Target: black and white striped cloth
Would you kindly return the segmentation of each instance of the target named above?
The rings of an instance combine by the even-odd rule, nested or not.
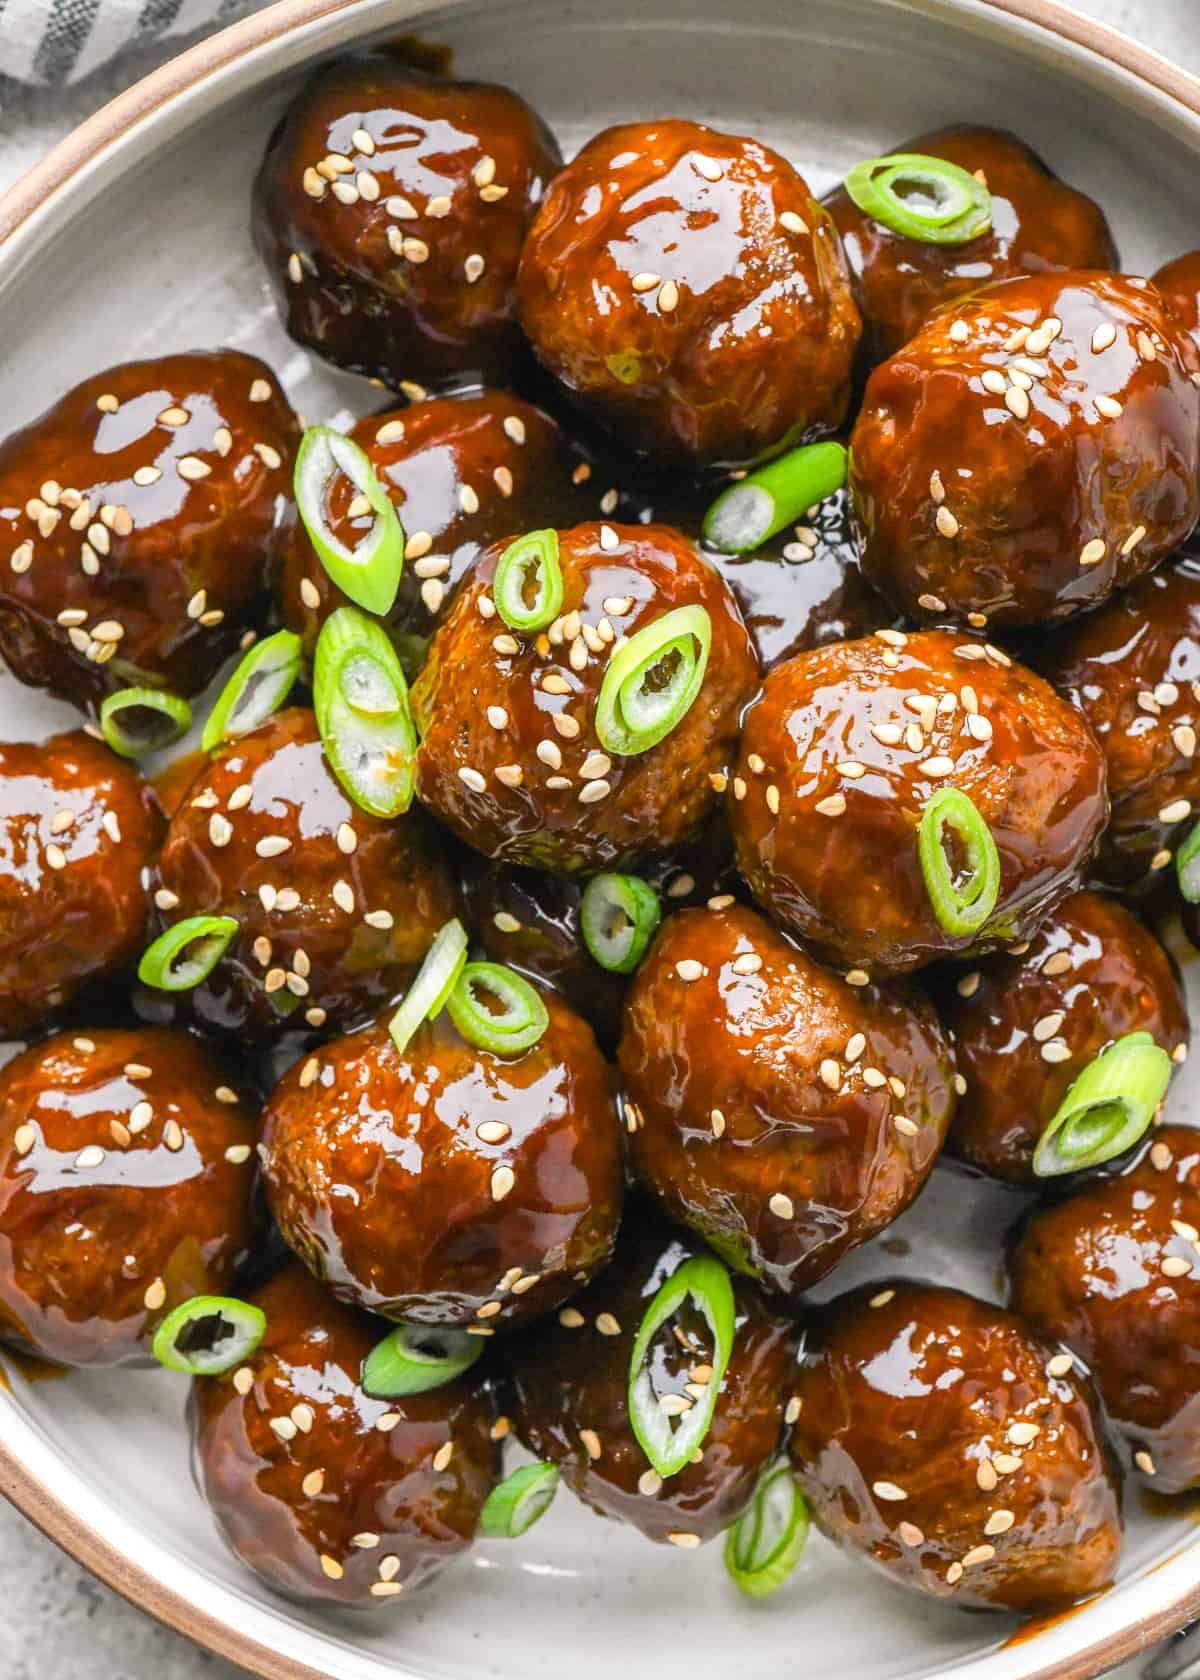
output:
[[[236,19],[262,0],[0,0],[0,78],[47,86],[82,79],[127,49],[148,47],[180,37],[198,34]]]

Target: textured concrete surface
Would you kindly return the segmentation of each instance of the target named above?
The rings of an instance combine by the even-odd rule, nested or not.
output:
[[[0,1621],[0,1680],[131,1680],[235,1680],[239,1671],[201,1652],[130,1607],[58,1551],[18,1515],[0,1501],[0,1569],[11,1609]],[[66,93],[22,90],[0,81],[0,189],[4,188],[56,141],[126,84],[164,60],[161,53],[142,53]],[[1200,73],[1200,7],[1195,0],[1076,0],[1078,9],[1119,29],[1181,64]],[[1135,1680],[1143,1665],[1133,1663],[1120,1671],[1120,1680]]]

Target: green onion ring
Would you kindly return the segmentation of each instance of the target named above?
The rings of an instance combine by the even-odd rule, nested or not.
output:
[[[948,161],[923,154],[899,153],[869,159],[853,167],[845,178],[845,191],[861,211],[897,234],[924,244],[965,244],[990,229],[992,218],[992,197],[986,186],[971,173]],[[928,209],[917,209],[902,189],[916,190],[932,202]]]
[[[457,1329],[401,1323],[372,1349],[362,1366],[361,1385],[366,1393],[374,1398],[387,1399],[422,1393],[449,1383],[469,1369],[483,1353],[483,1341]]]
[[[640,963],[661,920],[661,907],[657,895],[645,881],[634,875],[607,873],[594,877],[583,891],[580,907],[580,924],[586,948],[596,962],[611,973],[631,974]]]
[[[711,645],[711,622],[707,610],[697,605],[676,608],[638,630],[610,655],[596,703],[595,729],[602,748],[612,755],[631,756],[646,752],[673,731],[694,704],[703,682]],[[656,687],[646,687],[653,680],[660,684]]]
[[[191,989],[205,979],[220,960],[238,930],[238,920],[227,916],[200,915],[184,919],[165,930],[144,952],[138,966],[138,979],[156,989],[173,992]]]
[[[502,1055],[515,1055],[529,1049],[541,1039],[550,1021],[544,1001],[528,980],[507,966],[490,962],[472,962],[465,965],[446,1001],[446,1008],[458,1032],[469,1044]],[[501,1006],[497,1011],[479,1000],[478,993],[490,994]]]
[[[553,1500],[559,1483],[559,1470],[554,1464],[541,1462],[521,1467],[492,1489],[482,1508],[476,1532],[485,1538],[516,1538],[528,1531],[544,1514]]]
[[[302,659],[301,638],[290,631],[282,630],[250,647],[223,688],[205,724],[201,740],[202,749],[211,754],[225,739],[243,735],[255,729],[273,715],[285,701],[300,671]]]
[[[806,512],[846,484],[848,456],[844,446],[835,442],[820,442],[795,449],[762,466],[722,491],[710,505],[703,519],[702,534],[711,547],[726,555],[752,552],[785,527],[798,521]]]
[[[433,1020],[441,1013],[465,966],[469,940],[462,924],[457,918],[445,923],[435,937],[412,984],[389,1024],[389,1031],[397,1051],[403,1054],[420,1025],[427,1019]]]
[[[523,632],[536,632],[550,625],[560,612],[563,602],[563,583],[559,557],[559,538],[555,529],[540,529],[518,538],[505,549],[496,566],[492,588],[493,598],[499,615],[510,628]],[[533,603],[527,598],[532,587]]]
[[[938,790],[928,801],[923,811],[918,834],[918,854],[926,890],[940,927],[955,938],[978,933],[990,917],[998,901],[1001,879],[999,854],[990,829],[972,800],[961,789],[946,787]],[[955,879],[942,834],[948,825],[956,834],[966,855],[966,878],[961,884]]]
[[[1145,1030],[1127,1034],[1110,1045],[1078,1074],[1038,1141],[1033,1160],[1033,1171],[1039,1179],[1075,1172],[1112,1160],[1132,1147],[1150,1127],[1167,1090],[1173,1067],[1170,1057]]]
[[[99,722],[105,740],[112,750],[123,757],[133,759],[172,745],[186,733],[191,724],[191,708],[186,700],[169,692],[143,687],[128,687],[108,695],[100,705]],[[149,714],[139,728],[135,727],[133,718],[125,714]]]
[[[314,549],[331,580],[357,605],[379,615],[387,614],[394,604],[403,568],[405,537],[396,509],[378,479],[368,455],[356,442],[328,426],[313,426],[304,432],[296,462],[294,480],[295,503]],[[366,497],[375,516],[370,532],[352,549],[335,536],[329,525],[325,509],[330,486],[339,472],[348,477],[357,491]]]
[[[767,1467],[760,1479],[750,1505],[727,1534],[723,1557],[729,1575],[740,1591],[751,1598],[763,1598],[773,1593],[792,1572],[804,1548],[809,1530],[809,1509],[789,1463],[782,1459]]]
[[[321,630],[314,659],[314,707],[325,754],[341,786],[356,805],[379,818],[392,818],[408,810],[413,797],[417,736],[410,709],[407,681],[393,644],[381,625],[354,607],[345,605],[329,616]]]
[[[158,1326],[152,1341],[152,1354],[165,1368],[193,1376],[219,1375],[237,1367],[257,1349],[267,1328],[266,1317],[256,1305],[233,1297],[197,1296],[175,1307]]]
[[[1177,878],[1182,897],[1189,903],[1200,903],[1200,823],[1196,823],[1180,847],[1175,858]]]
[[[685,1468],[707,1435],[731,1352],[735,1327],[735,1305],[730,1277],[724,1266],[712,1256],[697,1256],[682,1264],[661,1287],[644,1315],[633,1345],[629,1367],[628,1410],[634,1433],[653,1468],[666,1480]],[[655,1335],[689,1297],[707,1321],[714,1345],[707,1362],[713,1367],[704,1398],[694,1401],[675,1429],[659,1404],[646,1359]]]

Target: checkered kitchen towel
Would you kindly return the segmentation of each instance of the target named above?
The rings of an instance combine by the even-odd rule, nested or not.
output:
[[[0,77],[47,86],[80,79],[128,48],[145,47],[176,37],[196,34],[234,19],[262,0],[0,0]]]

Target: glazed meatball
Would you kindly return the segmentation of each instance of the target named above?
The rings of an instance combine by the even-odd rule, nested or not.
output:
[[[501,547],[481,558],[431,644],[425,667],[412,692],[414,716],[422,738],[416,763],[419,797],[461,838],[488,857],[569,873],[592,872],[679,843],[693,833],[712,810],[736,741],[741,710],[759,686],[757,661],[734,599],[716,573],[680,535],[662,526],[632,527],[588,524],[558,534],[564,598],[559,617],[539,636],[512,634],[497,616],[490,591]],[[711,646],[704,680],[693,704],[671,732],[649,750],[622,756],[605,751],[595,727],[597,705],[611,648],[684,605],[703,608],[711,625]],[[666,670],[667,654],[646,676],[648,690]]]
[[[298,1601],[362,1608],[405,1597],[432,1580],[473,1541],[481,1508],[496,1479],[499,1453],[491,1438],[492,1410],[481,1387],[465,1379],[396,1400],[372,1399],[360,1385],[363,1361],[381,1335],[378,1323],[335,1302],[302,1268],[292,1265],[272,1279],[253,1299],[268,1320],[264,1339],[246,1363],[227,1375],[195,1379],[189,1404],[195,1479],[227,1544],[242,1563],[274,1589]]]
[[[891,355],[912,339],[935,309],[992,281],[1050,270],[1117,268],[1119,259],[1104,214],[1090,198],[1062,182],[1027,145],[1006,131],[961,124],[919,136],[894,150],[944,159],[972,173],[981,172],[992,197],[992,225],[983,235],[962,244],[925,243],[903,236],[861,211],[841,186],[824,200],[839,230],[858,288],[867,352],[872,363]]]
[[[380,481],[394,502],[406,533],[407,561],[396,600],[387,620],[403,653],[415,654],[443,615],[462,576],[489,543],[531,529],[584,517],[584,494],[572,479],[583,462],[544,412],[505,393],[490,392],[470,397],[442,398],[362,419],[348,433],[365,450]],[[286,540],[280,588],[281,605],[286,624],[301,635],[310,656],[323,621],[347,599],[326,573],[301,523],[293,518]],[[348,517],[354,492],[348,477],[337,476],[326,507],[332,532],[350,547],[358,543],[373,515]]]
[[[97,1029],[86,1035],[61,1034],[25,1050],[0,1071],[0,1337],[21,1348],[61,1364],[84,1366],[148,1363],[152,1335],[167,1312],[196,1294],[224,1293],[255,1231],[253,1203],[255,1129],[252,1116],[211,1051],[187,1033],[167,1029]]]
[[[1039,661],[1044,674],[1083,715],[1104,752],[1112,812],[1096,864],[1097,875],[1110,884],[1130,888],[1145,884],[1171,863],[1173,850],[1187,836],[1200,804],[1200,759],[1196,754],[1200,724],[1200,554],[1192,550],[1052,640]]]
[[[1200,250],[1192,250],[1162,266],[1152,277],[1169,310],[1191,335],[1194,341],[1200,346]]]
[[[944,1016],[953,1033],[959,1069],[966,1081],[966,1095],[958,1107],[949,1142],[950,1151],[977,1169],[1011,1183],[1036,1184],[1032,1161],[1037,1142],[1077,1076],[1111,1043],[1131,1032],[1147,1032],[1178,1062],[1186,1055],[1189,1031],[1185,997],[1175,962],[1146,926],[1115,899],[1085,890],[1065,899],[1017,954],[998,957],[960,976],[948,996]]]
[[[530,230],[517,275],[521,321],[537,356],[584,410],[637,451],[670,464],[736,463],[808,434],[836,428],[845,414],[860,324],[840,241],[829,217],[789,162],[759,143],[684,120],[617,126],[597,135],[554,180]]]
[[[395,1049],[386,1020],[327,1044],[284,1076],[265,1113],[263,1163],[271,1209],[288,1243],[340,1298],[406,1322],[466,1326],[482,1336],[549,1311],[608,1261],[623,1200],[620,1137],[608,1070],[585,1023],[551,992],[545,992],[549,1026],[537,1044],[515,1058],[474,1047],[461,1037],[446,1013],[419,1028],[403,1054]]]
[[[889,1225],[918,1194],[941,1147],[955,1103],[950,1045],[929,1005],[913,993],[854,987],[819,966],[754,911],[732,907],[684,911],[666,920],[631,989],[618,1053],[626,1088],[631,1165],[669,1214],[705,1237],[730,1264],[784,1294],[797,1295],[823,1277],[847,1252]]]
[[[760,1471],[777,1450],[782,1428],[786,1385],[794,1367],[795,1331],[787,1320],[773,1313],[753,1285],[738,1279],[734,1285],[736,1316],[732,1351],[699,1459],[666,1481],[653,1469],[630,1425],[628,1405],[631,1354],[642,1320],[657,1292],[680,1266],[704,1250],[694,1240],[639,1206],[625,1224],[612,1266],[554,1319],[514,1338],[508,1346],[508,1405],[518,1438],[538,1458],[556,1464],[575,1494],[599,1514],[632,1524],[649,1539],[691,1548],[714,1537],[736,1521],[752,1495]],[[664,1325],[651,1343],[650,1369],[654,1393],[695,1400],[695,1382],[711,1380],[712,1333],[704,1317],[689,1300]]]
[[[1012,279],[974,293],[941,312],[870,378],[852,439],[851,485],[866,578],[902,611],[916,616],[949,614],[976,627],[1050,624],[1092,607],[1154,567],[1188,535],[1200,513],[1200,392],[1193,381],[1200,355],[1148,281],[1098,273],[1072,272]]]
[[[1135,1467],[1154,1489],[1167,1495],[1200,1486],[1200,1406],[1194,1373],[1200,1360],[1200,1259],[1196,1246],[1200,1220],[1200,1132],[1170,1124],[1160,1129],[1148,1154],[1123,1177],[1094,1183],[1066,1200],[1033,1213],[1014,1244],[1009,1260],[1014,1307],[1047,1336],[1063,1340],[1084,1360],[1117,1427],[1133,1447]]]
[[[140,953],[148,918],[147,882],[163,824],[153,793],[135,770],[81,730],[58,735],[43,743],[0,743],[0,1037],[19,1037],[37,1026],[91,983],[114,977]]]
[[[1025,1613],[1058,1609],[1111,1583],[1122,1543],[1119,1484],[1093,1392],[1068,1355],[1038,1337],[1015,1315],[951,1289],[899,1281],[866,1286],[827,1305],[812,1326],[795,1389],[800,1412],[792,1436],[792,1455],[817,1522],[830,1538],[871,1562],[897,1583],[966,1608],[1000,1608]]]
[[[983,951],[1028,937],[1059,900],[1081,883],[1107,817],[1104,760],[1084,720],[1043,681],[990,644],[964,642],[941,630],[910,634],[885,630],[870,638],[801,654],[769,673],[761,699],[747,714],[728,808],[740,867],[756,898],[781,924],[812,943],[831,961],[880,975],[905,972],[939,957]],[[925,807],[938,790],[952,786],[967,794],[990,829],[1000,858],[999,896],[990,918],[973,934],[952,934],[937,919],[918,856],[918,834]]]
[[[298,424],[273,374],[263,362],[238,351],[170,355],[111,368],[78,384],[37,420],[0,442],[0,551],[9,557],[0,575],[0,652],[19,680],[84,706],[125,685],[164,687],[187,697],[204,687],[261,612],[283,509],[290,494]]]
[[[524,101],[507,88],[480,83],[429,80],[384,52],[352,56],[320,67],[292,102],[268,143],[254,191],[254,234],[289,334],[324,358],[420,397],[425,386],[502,380],[511,373],[521,347],[515,319],[514,284],[520,251],[534,208],[562,159],[552,134]]]

